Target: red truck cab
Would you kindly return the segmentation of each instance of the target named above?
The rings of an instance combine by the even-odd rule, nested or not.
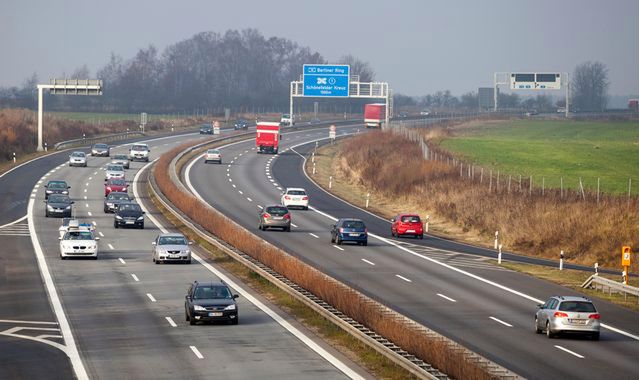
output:
[[[280,129],[280,123],[274,122],[258,122],[256,128],[256,143],[257,153],[267,153],[265,152],[276,154],[278,153],[279,143],[280,138],[281,140]]]
[[[415,214],[400,214],[395,217],[391,219],[391,235],[398,238],[405,235],[411,235],[416,238],[423,239],[423,223],[419,215]]]

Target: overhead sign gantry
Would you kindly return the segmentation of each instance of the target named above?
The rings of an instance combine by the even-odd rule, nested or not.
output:
[[[494,72],[494,110],[496,111],[498,107],[498,85],[508,85],[511,90],[561,90],[564,86],[566,99],[565,116],[569,117],[569,84],[568,73],[548,72]]]

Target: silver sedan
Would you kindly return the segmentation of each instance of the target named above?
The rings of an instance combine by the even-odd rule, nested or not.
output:
[[[152,242],[153,248],[153,262],[157,264],[165,262],[181,262],[191,264],[191,251],[189,246],[193,243],[188,241],[184,235],[177,233],[164,233],[157,236],[156,239]]]

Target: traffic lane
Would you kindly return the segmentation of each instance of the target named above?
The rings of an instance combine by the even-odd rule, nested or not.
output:
[[[335,216],[344,215],[360,218],[365,221],[370,232],[389,238],[390,223],[350,205],[328,194],[313,184],[302,172],[302,158],[298,155],[282,155],[288,159],[275,161],[271,171],[276,179],[285,185],[289,183],[298,183],[308,191],[311,204],[316,206],[322,211]],[[583,295],[572,290],[541,280],[523,274],[499,271],[488,271],[477,268],[462,268],[470,273],[476,274],[511,288],[517,289],[540,300],[544,300],[553,295]],[[639,318],[639,313],[613,304],[601,299],[596,299],[596,305],[601,312],[604,322],[639,336],[639,326],[636,322]],[[470,246],[453,242],[449,242],[444,248],[446,252],[475,253],[475,249],[469,249]],[[425,237],[423,241],[411,239],[400,239],[417,245],[432,246],[431,243],[443,243],[447,241]],[[301,153],[313,148],[312,144],[294,149]],[[528,281],[522,281],[523,277]]]

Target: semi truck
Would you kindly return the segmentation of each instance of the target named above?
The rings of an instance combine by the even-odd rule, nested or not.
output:
[[[278,153],[279,141],[281,139],[280,130],[280,123],[274,122],[258,122],[256,128],[256,143],[257,153],[271,153],[276,154]]]
[[[629,99],[628,102],[628,109],[632,112],[639,112],[639,99]]]
[[[383,103],[374,103],[370,104],[364,104],[364,120],[366,128],[381,128],[383,123],[385,122],[386,114],[386,105]]]

